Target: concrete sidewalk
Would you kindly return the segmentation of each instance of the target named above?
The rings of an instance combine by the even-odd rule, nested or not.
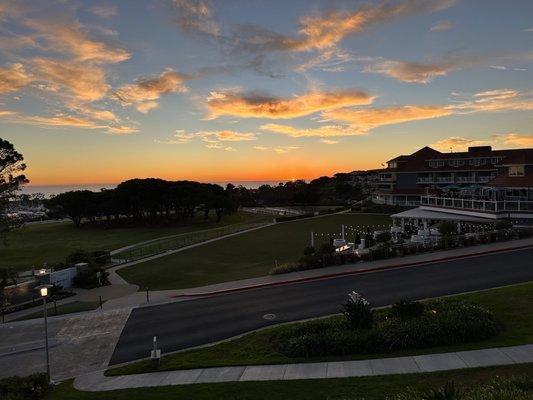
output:
[[[311,379],[342,378],[429,372],[514,364],[533,363],[533,345],[516,346],[448,353],[392,358],[350,361],[274,365],[266,365],[223,367],[149,373],[111,377],[104,376],[102,371],[91,373],[77,377],[74,383],[74,387],[79,390],[90,391],[105,391],[121,389],[202,383],[259,381],[292,380]]]
[[[525,246],[533,246],[533,238],[495,243],[445,251],[440,251],[432,253],[426,253],[410,256],[367,262],[362,262],[333,267],[322,268],[277,275],[271,275],[235,281],[226,282],[188,289],[180,289],[153,291],[149,292],[151,305],[186,300],[195,296],[201,296],[235,290],[243,290],[260,286],[295,283],[308,279],[319,279],[336,275],[346,274],[377,270],[387,268],[401,267],[401,265],[444,261],[461,257],[473,256],[489,252],[497,252]],[[104,305],[104,309],[110,309],[124,307],[133,307],[147,304],[145,292],[139,292],[108,301]]]

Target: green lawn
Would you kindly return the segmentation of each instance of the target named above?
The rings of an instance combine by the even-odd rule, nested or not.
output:
[[[186,288],[267,275],[277,259],[278,263],[297,260],[302,254],[303,248],[309,244],[311,231],[320,235],[316,242],[327,241],[329,235],[340,238],[341,223],[352,227],[374,225],[380,228],[391,223],[390,217],[385,215],[343,214],[338,214],[317,218],[298,220],[269,227],[221,240],[171,255],[149,261],[119,270],[118,273],[129,282],[155,290]],[[353,240],[353,234],[349,233],[348,240]]]
[[[521,365],[459,370],[431,373],[336,379],[258,382],[250,382],[203,384],[129,389],[104,392],[88,392],[78,391],[73,388],[71,381],[56,386],[46,400],[157,400],[180,399],[209,400],[213,399],[254,400],[385,400],[387,396],[392,396],[405,391],[408,387],[420,390],[439,387],[452,380],[464,388],[470,388],[487,382],[498,376],[502,377],[515,376],[533,376],[533,365],[529,364]]]
[[[216,223],[212,215],[210,221],[204,221],[203,216],[198,215],[195,219],[181,226],[158,228],[141,227],[137,228],[122,228],[106,229],[94,227],[86,227],[77,228],[70,222],[64,222],[26,226],[9,233],[6,244],[0,242],[0,267],[13,267],[20,271],[42,266],[44,262],[52,263],[64,261],[66,256],[74,250],[81,249],[90,251],[97,250],[112,250],[132,244],[165,236],[218,227],[230,224],[243,223],[265,220],[266,217],[240,212],[235,214],[224,217],[220,223]]]
[[[456,299],[476,303],[492,311],[504,327],[503,332],[494,338],[478,342],[452,346],[446,346],[380,354],[356,355],[349,357],[308,358],[300,359],[290,358],[277,352],[271,344],[271,338],[277,333],[290,327],[285,325],[265,329],[242,337],[237,339],[212,346],[170,355],[163,357],[160,370],[169,370],[231,365],[269,364],[323,361],[388,357],[465,350],[491,347],[516,345],[533,343],[533,282],[529,283],[452,297]],[[150,364],[145,360],[114,369],[108,370],[107,374],[111,375],[130,374],[152,371]],[[343,318],[339,316],[330,318]]]
[[[74,302],[57,306],[57,314],[55,313],[55,309],[52,302],[48,306],[48,316],[62,315],[67,314],[86,311],[93,310],[99,307],[99,302],[86,302],[76,301]],[[42,318],[43,316],[42,308],[38,307],[40,310],[34,313],[16,319],[13,321],[19,321],[32,319],[37,318]]]

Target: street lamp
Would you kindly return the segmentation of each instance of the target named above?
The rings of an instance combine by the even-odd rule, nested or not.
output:
[[[47,316],[47,300],[49,289],[53,285],[42,285],[36,289],[38,289],[43,300],[44,325],[45,335],[45,341],[46,363],[46,369],[47,383],[51,381],[50,371],[49,348],[48,339]]]

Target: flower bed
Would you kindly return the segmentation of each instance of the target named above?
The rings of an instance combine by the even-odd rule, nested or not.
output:
[[[497,335],[501,328],[491,312],[479,306],[465,302],[440,300],[422,304],[410,302],[396,306],[378,318],[369,317],[368,313],[371,312],[369,305],[351,301],[344,307],[347,318],[313,321],[301,324],[274,337],[272,342],[277,351],[289,357],[300,358],[326,356],[339,356],[374,353],[458,344],[483,340]],[[357,321],[365,319],[365,324],[358,324]]]

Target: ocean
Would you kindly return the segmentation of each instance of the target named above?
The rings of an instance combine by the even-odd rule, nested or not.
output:
[[[76,190],[84,190],[99,191],[102,189],[112,189],[116,187],[116,184],[104,184],[82,184],[60,185],[27,185],[22,188],[21,193],[26,194],[34,194],[41,193],[47,198],[64,192]],[[255,189],[265,184],[272,185],[276,185],[287,182],[287,180],[281,180],[277,181],[245,181],[223,182],[208,182],[218,184],[224,187],[229,183],[231,183],[237,186],[241,185],[249,189]]]

